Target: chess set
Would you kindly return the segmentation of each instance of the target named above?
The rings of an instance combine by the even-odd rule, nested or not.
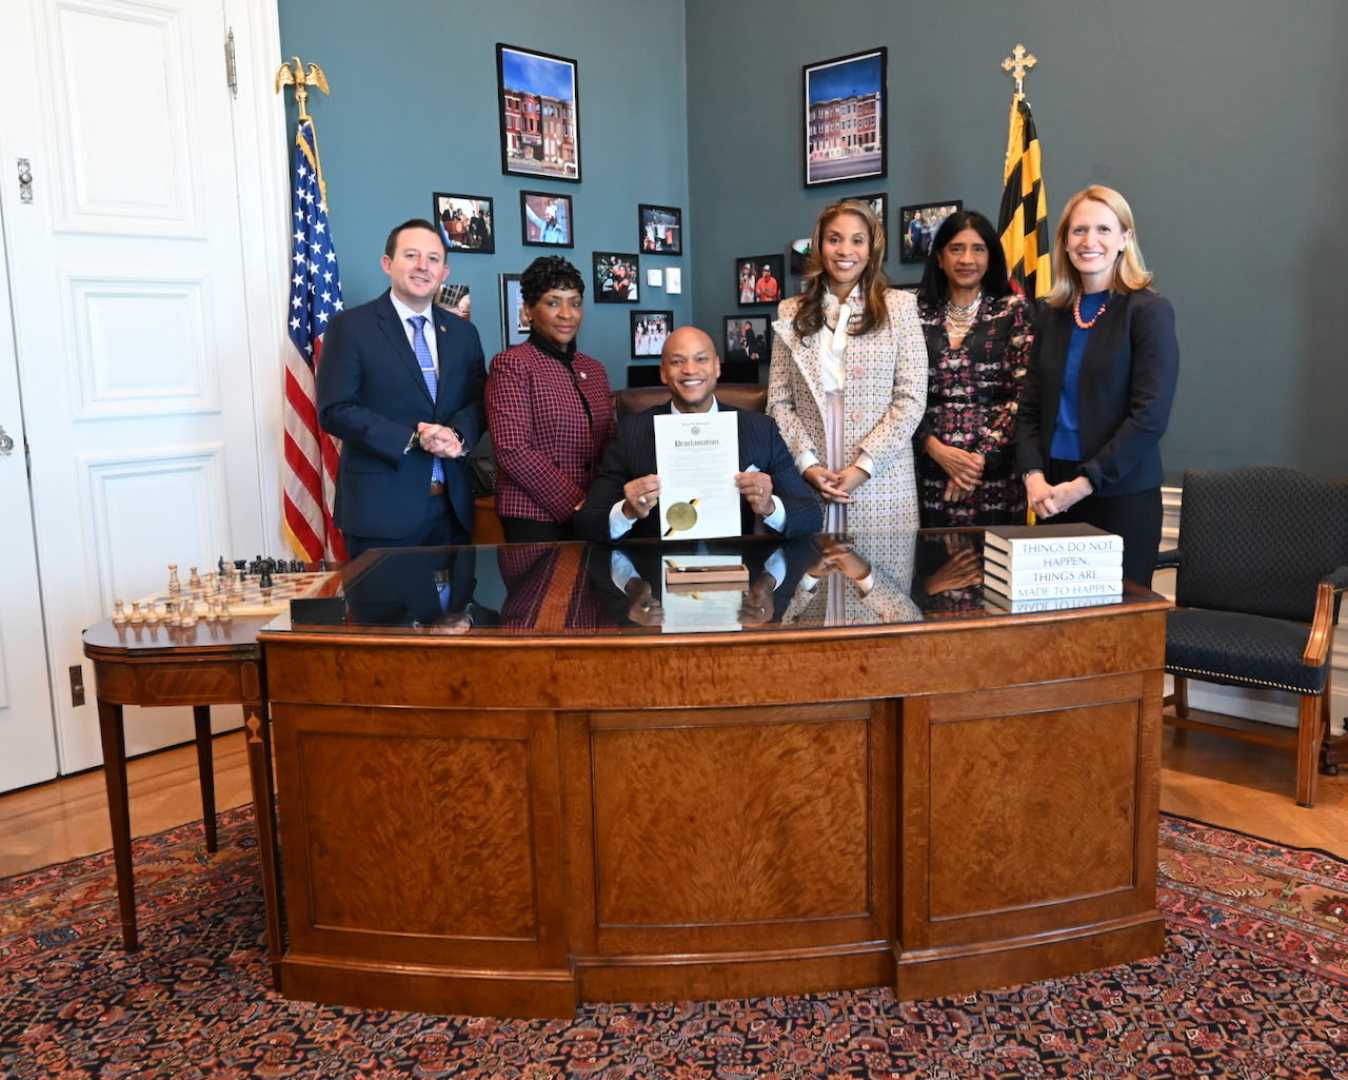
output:
[[[328,564],[258,557],[253,560],[218,561],[217,569],[202,575],[197,567],[190,567],[186,584],[181,581],[177,564],[169,564],[166,589],[131,602],[129,611],[123,599],[115,602],[112,622],[117,626],[164,626],[171,629],[192,627],[202,620],[209,623],[228,622],[233,619],[274,615],[285,611],[292,599],[307,597],[316,592],[329,577],[334,567]]]

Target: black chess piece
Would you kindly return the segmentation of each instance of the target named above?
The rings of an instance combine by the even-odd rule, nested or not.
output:
[[[259,584],[263,590],[269,590],[273,588],[273,579],[271,571],[264,560],[260,571]]]
[[[217,567],[218,572],[222,577],[225,573],[226,569],[226,562],[223,556],[220,556],[218,560]]]

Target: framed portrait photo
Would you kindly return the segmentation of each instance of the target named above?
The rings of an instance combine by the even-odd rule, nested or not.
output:
[[[606,252],[593,252],[594,300],[599,303],[639,303],[639,260],[636,254]]]
[[[885,192],[854,196],[857,201],[867,204],[876,215],[882,227],[886,243],[886,260],[892,252],[889,242],[890,238],[888,227],[888,198]]]
[[[772,317],[766,314],[740,314],[724,316],[723,321],[723,333],[721,346],[725,363],[750,363],[757,364],[768,361],[771,355],[772,331]]]
[[[776,303],[784,298],[783,283],[785,279],[785,260],[782,254],[736,258],[735,275],[736,301],[740,306],[769,303]]]
[[[564,194],[529,191],[520,191],[522,241],[524,245],[569,248],[574,247],[574,223],[572,197]]]
[[[500,274],[499,285],[502,332],[502,348],[507,349],[525,342],[531,333],[524,307],[519,274]]]
[[[901,207],[899,220],[900,238],[900,261],[904,263],[917,263],[925,261],[931,249],[932,240],[940,226],[949,215],[962,209],[962,200],[947,200],[943,202],[906,206]]]
[[[578,67],[576,60],[500,43],[496,44],[502,168],[504,174],[540,177],[578,183],[581,179]]]
[[[648,204],[638,204],[638,226],[639,250],[643,254],[683,255],[682,235],[682,209]]]
[[[665,342],[673,329],[673,310],[637,310],[630,312],[630,321],[633,358],[660,358]]]
[[[806,188],[887,175],[886,119],[887,115],[887,49],[883,47],[803,66],[804,181]]]
[[[490,254],[495,252],[494,211],[493,198],[485,196],[442,193],[435,193],[433,197],[434,210],[433,217],[449,252]]]

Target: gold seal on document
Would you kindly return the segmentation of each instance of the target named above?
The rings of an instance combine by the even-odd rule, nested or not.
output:
[[[693,499],[686,502],[681,502],[673,504],[668,508],[667,515],[668,528],[664,536],[667,537],[677,531],[687,530],[696,524],[697,520],[696,506],[699,500]]]

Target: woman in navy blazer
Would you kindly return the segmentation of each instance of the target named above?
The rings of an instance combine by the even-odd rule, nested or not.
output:
[[[1131,209],[1119,191],[1093,184],[1070,198],[1059,222],[1054,253],[1054,286],[1039,322],[1017,423],[1017,457],[1030,506],[1040,519],[1088,523],[1124,537],[1123,576],[1149,587],[1160,541],[1162,468],[1159,445],[1168,423],[1178,375],[1179,355],[1172,304],[1149,288],[1152,279],[1138,246]]]

